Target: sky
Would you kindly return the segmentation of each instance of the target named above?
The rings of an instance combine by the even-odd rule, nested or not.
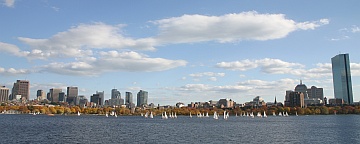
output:
[[[300,80],[309,87],[314,86],[324,88],[324,97],[334,98],[331,65],[331,58],[340,53],[348,53],[350,57],[354,102],[360,101],[360,39],[360,1],[354,0],[345,1],[311,0],[295,1],[284,0],[266,1],[255,0],[203,1],[184,0],[180,1],[157,0],[149,1],[125,0],[94,1],[80,0],[74,1],[66,0],[62,1],[40,0],[29,1],[25,0],[2,0],[0,4],[0,84],[11,89],[15,80],[30,80],[30,99],[34,99],[38,89],[48,91],[52,88],[62,88],[64,92],[68,86],[78,86],[80,95],[84,95],[88,98],[97,91],[105,91],[105,100],[110,98],[111,89],[115,88],[119,90],[123,99],[127,91],[132,92],[136,102],[136,93],[141,89],[149,92],[149,103],[164,105],[174,105],[178,102],[189,103],[229,98],[238,103],[250,102],[255,96],[261,96],[266,102],[284,101],[286,90],[293,90]]]

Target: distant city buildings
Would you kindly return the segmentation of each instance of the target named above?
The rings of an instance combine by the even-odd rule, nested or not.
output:
[[[0,89],[0,102],[4,102],[8,101],[9,93],[9,88],[4,87],[6,86],[1,86]]]
[[[130,108],[135,107],[134,103],[133,102],[133,94],[130,92],[126,92],[125,95],[125,102],[126,106]]]
[[[332,66],[333,81],[334,91],[334,97],[337,99],[343,99],[344,103],[348,104],[352,104],[353,102],[353,98],[352,85],[350,67],[349,54],[340,54],[331,58]]]
[[[285,106],[290,106],[290,107],[295,105],[296,106],[302,107],[312,105],[320,105],[324,104],[324,101],[323,88],[317,88],[316,86],[312,86],[309,90],[306,85],[302,83],[302,80],[300,80],[300,84],[299,84],[295,87],[294,91],[290,90],[288,90],[286,91],[285,100],[284,102]]]
[[[30,82],[27,80],[17,80],[14,84],[12,89],[12,93],[10,99],[11,100],[16,99],[17,96],[20,96],[22,100],[23,99],[29,100],[30,96]]]
[[[44,91],[42,90],[37,90],[37,95],[36,95],[38,100],[41,100],[39,101],[44,100],[46,99],[46,95]]]
[[[52,103],[53,102],[59,102],[59,95],[62,91],[62,89],[57,88],[53,88],[49,90],[49,95]]]
[[[146,91],[140,90],[137,94],[137,107],[147,106],[148,104],[148,92]]]

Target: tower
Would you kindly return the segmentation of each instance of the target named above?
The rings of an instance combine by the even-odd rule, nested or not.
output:
[[[26,98],[24,99],[29,100],[30,92],[30,82],[26,80],[17,80],[16,83],[14,83],[12,90],[12,96],[11,100],[16,98],[16,95],[21,95],[21,98]]]
[[[352,87],[351,76],[350,67],[349,54],[340,54],[331,58],[332,64],[333,83],[334,89],[334,94],[335,98],[342,99],[343,99],[344,103],[351,104],[353,103],[353,96]]]
[[[148,97],[148,92],[146,91],[140,90],[137,94],[137,106],[139,107],[143,105],[147,105]]]

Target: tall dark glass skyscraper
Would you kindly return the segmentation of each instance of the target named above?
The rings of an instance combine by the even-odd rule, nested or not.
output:
[[[143,105],[147,105],[148,99],[148,92],[146,91],[140,90],[137,94],[137,106],[139,107]]]
[[[352,87],[351,76],[350,67],[349,54],[341,54],[337,55],[331,59],[332,63],[333,84],[334,88],[334,92],[335,98],[343,99],[345,103],[350,104],[354,103],[353,102],[353,96]]]

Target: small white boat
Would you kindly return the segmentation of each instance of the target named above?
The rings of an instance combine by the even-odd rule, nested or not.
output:
[[[214,112],[213,118],[215,119],[219,119],[218,118],[217,112]]]
[[[106,113],[105,116],[108,117],[108,113]]]
[[[259,111],[257,114],[257,117],[262,117],[261,113]]]
[[[189,117],[192,118],[191,112],[190,111]]]
[[[78,110],[77,114],[79,117],[81,115],[79,111]]]
[[[117,114],[115,112],[114,116],[117,117]]]
[[[278,115],[281,116],[282,116],[282,113],[280,111]]]
[[[273,112],[273,116],[276,116],[275,112]]]
[[[298,116],[297,112],[296,111],[296,116]]]
[[[153,118],[153,113],[151,111],[150,116],[150,118]]]
[[[264,110],[263,115],[263,117],[266,118],[267,116]]]

